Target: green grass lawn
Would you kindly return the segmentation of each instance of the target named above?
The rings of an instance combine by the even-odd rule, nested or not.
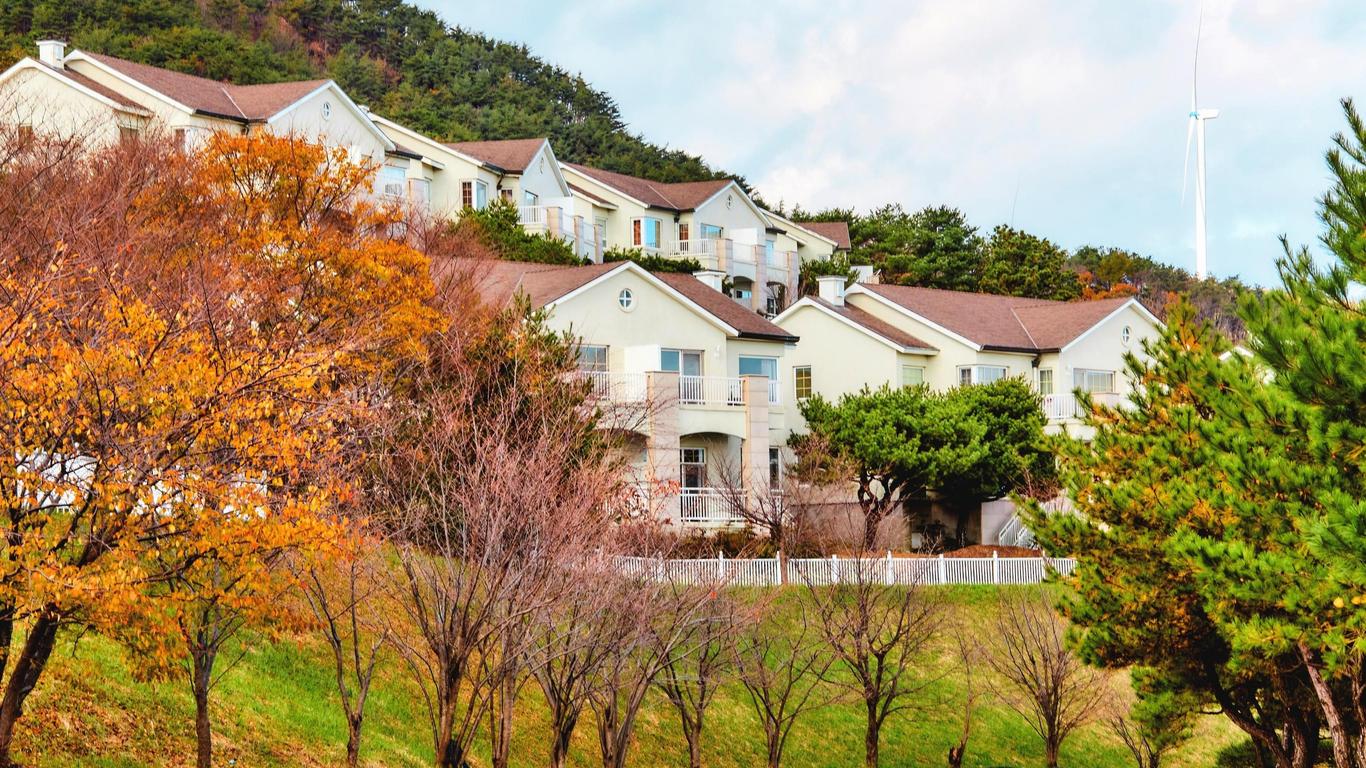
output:
[[[118,647],[102,637],[85,636],[77,645],[62,645],[31,700],[16,741],[23,762],[40,766],[128,766],[193,765],[193,706],[185,683],[142,683],[131,676]],[[320,641],[307,636],[280,641],[256,640],[223,679],[214,698],[216,764],[224,766],[331,766],[343,763],[345,735],[331,673],[330,656]],[[378,673],[367,712],[363,760],[373,766],[425,766],[432,760],[425,711],[402,666],[391,660]],[[883,766],[943,766],[945,753],[958,732],[960,681],[953,675],[935,680],[925,692],[923,710],[894,717],[883,732]],[[797,725],[786,755],[785,765],[843,767],[862,763],[862,714],[852,702],[821,709]],[[966,766],[1042,766],[1042,746],[1023,720],[994,700],[984,696],[965,762]],[[763,765],[761,733],[741,687],[733,685],[724,690],[707,714],[706,762],[715,768]],[[673,712],[661,695],[649,701],[639,720],[630,763],[640,766],[687,766],[686,749]],[[1090,725],[1064,746],[1062,765],[1080,768],[1117,768],[1133,764],[1123,746],[1102,727]],[[548,738],[538,689],[527,687],[514,746],[515,766],[545,765]],[[1201,720],[1196,735],[1168,764],[1178,767],[1212,766],[1218,750],[1242,739],[1224,720],[1211,717]],[[945,594],[955,610],[986,632],[994,595],[990,588],[951,588]],[[579,726],[572,763],[577,766],[600,766],[591,714]],[[474,765],[487,765],[486,748],[482,743]]]

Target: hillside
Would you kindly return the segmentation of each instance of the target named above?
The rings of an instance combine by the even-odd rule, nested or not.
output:
[[[132,679],[115,644],[88,634],[76,645],[63,645],[30,705],[19,735],[27,763],[37,767],[193,765],[193,703],[183,682],[146,683]],[[317,636],[299,635],[272,641],[251,637],[239,663],[226,674],[213,694],[218,764],[249,766],[328,766],[341,764],[345,737],[326,650]],[[400,663],[391,658],[380,668],[367,714],[361,762],[369,766],[425,766],[431,759],[424,710]],[[893,716],[884,734],[884,764],[890,767],[939,765],[958,732],[963,682],[954,676],[933,680],[923,697],[925,708]],[[784,764],[816,768],[840,768],[858,763],[862,755],[861,713],[852,701],[820,709],[797,724]],[[731,682],[723,688],[708,715],[703,754],[708,768],[741,768],[764,764],[759,726],[740,687]],[[1041,744],[1022,719],[989,698],[978,709],[965,766],[1042,766]],[[660,694],[654,692],[642,712],[629,764],[640,766],[685,766],[688,760],[676,716]],[[532,684],[524,692],[513,747],[513,768],[544,766],[549,736],[539,690]],[[1113,734],[1092,724],[1064,745],[1062,765],[1092,768],[1128,768],[1133,762]],[[1193,739],[1163,764],[1178,768],[1245,765],[1222,761],[1217,755],[1240,738],[1223,719],[1202,718]],[[569,762],[576,768],[600,765],[592,716],[588,712],[577,729]],[[992,592],[984,588],[960,588],[948,593],[951,604],[981,625],[992,603]],[[473,766],[487,766],[487,739],[479,739]]]
[[[129,0],[6,0],[0,3],[0,57],[4,66],[31,52],[36,39],[65,39],[73,46],[238,84],[327,77],[337,80],[359,103],[435,137],[450,141],[550,136],[560,158],[663,181],[700,180],[722,175],[696,156],[656,145],[630,132],[613,99],[581,78],[534,56],[525,46],[497,41],[476,32],[450,27],[437,15],[397,0]]]

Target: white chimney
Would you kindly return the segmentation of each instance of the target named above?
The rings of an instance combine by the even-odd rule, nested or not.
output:
[[[37,43],[39,54],[39,59],[42,64],[58,69],[63,68],[66,44],[64,41],[52,40],[42,40]]]
[[[692,273],[696,278],[713,289],[719,292],[723,290],[723,281],[727,273],[715,270],[703,270]]]
[[[817,277],[819,298],[835,306],[844,306],[846,278],[842,276],[835,275]]]

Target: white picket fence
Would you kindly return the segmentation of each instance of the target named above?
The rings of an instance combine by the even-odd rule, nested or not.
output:
[[[1063,575],[1071,575],[1076,563],[1069,558],[1023,557],[958,558],[953,557],[895,558],[889,555],[879,558],[810,558],[781,560],[777,558],[727,559],[723,557],[700,559],[675,559],[624,557],[618,559],[619,567],[626,575],[660,581],[668,580],[680,583],[754,587],[809,584],[822,585],[855,582],[862,568],[864,580],[903,585],[1003,584],[1024,585],[1041,583],[1050,570]],[[784,566],[787,579],[782,578]]]

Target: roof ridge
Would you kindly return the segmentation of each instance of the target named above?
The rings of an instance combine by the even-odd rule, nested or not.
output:
[[[1017,307],[1011,306],[1010,311],[1011,315],[1019,325],[1032,345],[1037,348],[1040,346],[1029,329],[1027,325],[1019,315],[1017,311]]]
[[[245,112],[233,97],[228,86],[231,85],[220,82],[219,87],[220,89],[229,101],[243,118],[244,119],[249,119]]]

